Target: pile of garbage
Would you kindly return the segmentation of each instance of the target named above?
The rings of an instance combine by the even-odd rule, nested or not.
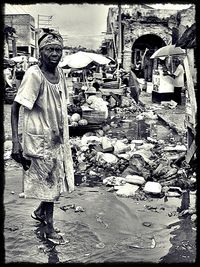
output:
[[[84,136],[71,139],[72,151],[74,164],[76,185],[79,185],[84,182],[90,186],[100,185],[108,187],[108,191],[116,192],[117,195],[127,197],[135,197],[142,200],[152,196],[161,197],[168,197],[172,196],[177,197],[181,196],[185,190],[196,190],[196,172],[184,162],[184,157],[187,151],[186,146],[173,140],[166,141],[162,140],[157,140],[150,137],[144,140],[133,140],[112,138],[108,133],[112,130],[112,124],[102,130],[98,130],[95,132],[87,132]]]

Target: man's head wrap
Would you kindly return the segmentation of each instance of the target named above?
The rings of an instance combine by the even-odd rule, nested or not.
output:
[[[60,34],[57,32],[49,30],[48,32],[43,32],[40,37],[38,41],[38,44],[39,48],[43,48],[44,46],[53,44],[60,45],[62,48],[63,46],[63,40]]]

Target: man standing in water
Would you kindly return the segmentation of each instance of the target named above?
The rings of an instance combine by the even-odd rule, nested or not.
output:
[[[61,237],[54,228],[53,221],[53,217],[54,201],[58,200],[61,192],[67,190],[70,192],[74,190],[74,180],[73,165],[69,140],[69,132],[67,118],[67,92],[65,76],[62,70],[57,66],[62,56],[63,40],[59,33],[51,31],[42,34],[38,42],[40,58],[40,65],[31,66],[26,72],[19,88],[13,104],[11,113],[12,135],[12,140],[13,144],[12,151],[12,157],[17,161],[21,163],[24,158],[30,163],[24,170],[24,193],[27,198],[35,198],[40,200],[40,205],[31,215],[32,218],[45,224],[45,233],[46,237],[54,242],[60,242]],[[20,143],[18,132],[19,110],[22,105],[24,107],[23,128],[23,150]]]

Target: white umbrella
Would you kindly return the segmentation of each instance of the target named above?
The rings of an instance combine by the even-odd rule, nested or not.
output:
[[[17,63],[23,62],[23,60],[27,57],[25,56],[15,56],[17,57],[9,58],[12,60],[16,62]]]
[[[93,53],[79,51],[79,52],[69,55],[65,56],[61,62],[60,62],[59,66],[62,67],[78,68],[82,68],[86,67],[91,63],[93,62],[102,65],[108,64],[110,61],[111,60],[107,58],[102,55]]]
[[[100,54],[92,53],[90,53],[82,52],[88,55],[93,61],[101,65],[105,65],[109,63],[110,63],[111,59],[108,58]]]
[[[38,59],[34,57],[29,57],[28,60],[28,62],[33,63],[37,63],[38,61]]]
[[[163,47],[162,47],[154,52],[154,54],[149,58],[152,59],[157,58],[161,58],[169,56],[175,56],[184,55],[186,54],[184,50],[183,49],[179,47],[175,47],[175,45],[168,45]]]
[[[22,56],[17,56],[9,59],[15,61],[17,63],[23,62],[25,58],[26,59],[27,59],[28,62],[32,63],[36,62],[37,64],[38,60],[37,59],[33,57],[29,57],[29,58],[25,56],[21,55]]]
[[[92,62],[92,60],[84,54],[82,53],[84,52],[79,52],[69,55],[65,56],[61,62],[59,64],[60,67],[64,67],[77,68],[81,68],[85,67]]]

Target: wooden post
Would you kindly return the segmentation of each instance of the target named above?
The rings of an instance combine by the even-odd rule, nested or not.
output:
[[[196,121],[196,117],[197,107],[196,98],[195,94],[193,81],[189,66],[188,56],[186,56],[184,60],[184,64],[186,76],[187,82],[187,87],[189,99],[191,105],[192,115],[192,123],[195,127]]]
[[[187,82],[188,100],[186,98],[186,112],[187,118],[186,116],[187,124],[187,134],[188,148],[186,156],[186,161],[188,164],[191,160],[196,150],[195,137],[196,132],[195,130],[196,124],[196,120],[197,106],[195,93],[194,88],[193,80],[190,69],[189,63],[189,61],[191,65],[190,55],[189,57],[188,54],[187,54],[184,60],[184,64]]]

